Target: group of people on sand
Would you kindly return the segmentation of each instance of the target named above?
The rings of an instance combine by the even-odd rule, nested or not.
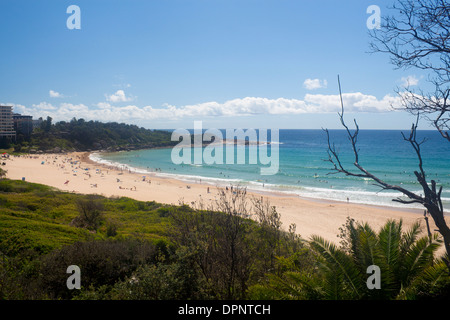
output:
[[[124,190],[137,191],[137,190],[136,186],[130,188],[126,188],[121,186],[119,186],[119,189]]]

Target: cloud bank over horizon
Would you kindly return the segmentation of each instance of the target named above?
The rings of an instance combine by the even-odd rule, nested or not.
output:
[[[191,105],[177,106],[166,104],[158,108],[149,105],[140,107],[132,104],[120,105],[128,101],[124,93],[120,92],[117,99],[109,99],[105,102],[100,102],[94,105],[78,104],[63,102],[56,105],[45,101],[28,107],[23,105],[10,103],[14,108],[14,112],[24,114],[31,115],[35,118],[51,116],[56,121],[68,121],[73,118],[89,120],[96,120],[110,122],[133,122],[137,120],[184,120],[188,118],[229,117],[240,117],[260,115],[290,115],[335,113],[341,110],[339,95],[306,94],[302,100],[282,98],[272,99],[257,97],[248,97],[229,100],[222,103],[212,101]],[[346,113],[383,113],[392,111],[399,106],[400,98],[387,95],[380,99],[374,96],[357,92],[355,93],[344,93],[342,96]]]

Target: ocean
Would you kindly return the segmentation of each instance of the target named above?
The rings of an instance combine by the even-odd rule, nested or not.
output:
[[[383,190],[370,179],[347,176],[332,170],[332,164],[328,161],[326,133],[322,130],[279,130],[278,156],[279,164],[277,173],[272,175],[261,175],[261,167],[268,167],[267,162],[252,164],[249,157],[252,151],[259,150],[257,145],[227,145],[223,147],[223,164],[208,164],[204,161],[195,164],[193,157],[195,150],[205,151],[205,146],[192,149],[192,159],[189,163],[175,164],[172,155],[172,148],[168,148],[107,153],[93,153],[91,159],[98,162],[131,170],[143,175],[154,174],[164,177],[174,178],[189,182],[200,182],[222,187],[236,185],[255,191],[274,191],[306,198],[340,201],[363,204],[389,206],[403,208],[424,208],[416,204],[404,205],[391,200],[402,195],[397,191]],[[358,138],[359,162],[366,169],[388,183],[399,185],[418,194],[423,192],[413,172],[418,169],[418,159],[412,146],[404,140],[399,130],[361,130]],[[445,140],[434,130],[423,130],[417,132],[418,141],[426,140],[421,147],[424,168],[429,181],[434,178],[438,186],[443,186],[442,199],[446,213],[450,212],[450,143]],[[338,150],[343,164],[354,172],[358,170],[353,164],[353,154],[345,130],[329,130],[331,140]],[[234,148],[234,163],[225,164],[226,154],[230,152]],[[239,151],[245,151],[245,160],[243,164],[236,164]],[[267,145],[269,152],[275,144]],[[409,135],[409,131],[405,130],[405,135]],[[225,139],[226,131],[222,130]]]

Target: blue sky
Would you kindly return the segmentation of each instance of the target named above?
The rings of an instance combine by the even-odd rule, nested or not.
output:
[[[420,86],[425,84],[426,75],[416,70],[394,70],[387,55],[368,53],[370,39],[366,22],[370,15],[366,11],[370,5],[378,5],[384,15],[393,1],[361,0],[141,0],[74,0],[70,1],[54,0],[27,1],[19,0],[1,0],[0,5],[0,38],[2,45],[0,56],[0,103],[13,105],[16,112],[44,117],[48,115],[57,120],[69,120],[74,117],[89,120],[114,121],[137,124],[149,128],[192,128],[194,120],[203,120],[204,127],[227,128],[239,127],[254,128],[340,128],[339,120],[336,114],[339,108],[337,77],[339,73],[349,118],[355,117],[363,129],[408,129],[414,119],[405,112],[389,112],[389,106],[397,99],[394,89],[408,79]],[[81,29],[68,30],[66,21],[72,15],[65,12],[70,5],[77,5],[81,11]]]

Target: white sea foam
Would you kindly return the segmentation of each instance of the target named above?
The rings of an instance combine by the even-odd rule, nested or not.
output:
[[[370,205],[379,205],[400,208],[423,209],[420,204],[411,204],[405,205],[391,200],[400,197],[406,199],[400,192],[384,191],[375,192],[356,188],[341,189],[333,188],[326,188],[292,185],[267,183],[262,181],[248,181],[241,179],[235,179],[183,174],[152,171],[105,159],[98,153],[91,153],[89,157],[94,162],[104,165],[135,173],[146,175],[153,175],[164,178],[171,178],[190,183],[196,183],[200,182],[219,187],[224,187],[232,185],[246,187],[249,191],[264,192],[274,192],[306,198],[321,200],[326,200],[342,202],[347,202],[347,197],[351,203]],[[443,202],[450,203],[450,197],[442,197]],[[423,190],[413,190],[414,193],[421,194]]]
[[[214,178],[195,175],[182,174],[178,174],[163,172],[153,171],[128,165],[113,161],[107,160],[101,157],[101,155],[97,153],[93,153],[89,155],[89,159],[99,164],[108,166],[127,171],[134,173],[146,174],[166,178],[171,178],[190,183],[202,181],[202,183],[206,183],[214,185],[219,185],[224,186],[232,184],[235,185],[243,182],[239,179]]]
[[[347,202],[347,197],[349,202],[357,204],[369,205],[386,206],[396,208],[423,209],[423,206],[419,204],[403,204],[392,200],[400,197],[403,199],[407,199],[399,192],[389,192],[385,191],[381,192],[374,192],[363,190],[350,190],[310,187],[303,187],[283,185],[277,185],[258,182],[250,182],[248,189],[258,191],[275,192],[298,196],[302,198],[306,198],[320,200],[325,200],[341,202]],[[450,198],[442,198],[443,201],[449,201]]]

